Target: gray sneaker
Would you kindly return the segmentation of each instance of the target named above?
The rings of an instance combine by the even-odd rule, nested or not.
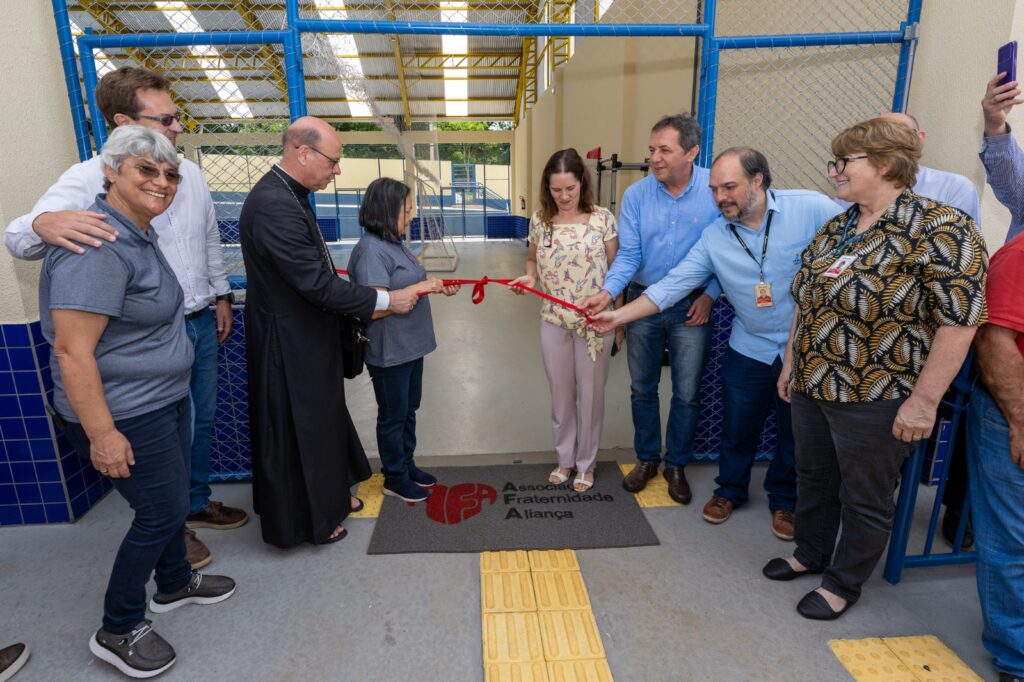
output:
[[[164,613],[187,604],[214,604],[228,599],[235,591],[235,582],[226,576],[205,575],[197,571],[193,571],[189,583],[183,588],[173,593],[167,594],[156,593],[151,600],[149,607],[153,613]]]
[[[109,663],[126,675],[133,678],[149,678],[159,675],[172,666],[176,659],[176,655],[169,643],[153,630],[149,620],[145,620],[129,633],[122,635],[111,634],[101,629],[94,634],[89,643],[90,650],[96,657]]]
[[[6,647],[0,650],[0,682],[5,682],[13,677],[26,663],[30,655],[28,647],[23,643],[18,643]]]

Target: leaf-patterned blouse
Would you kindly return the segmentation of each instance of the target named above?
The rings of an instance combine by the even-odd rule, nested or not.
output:
[[[843,244],[843,233],[855,233],[855,221],[846,231],[847,221],[856,216],[856,205],[825,223],[802,254],[802,265],[790,287],[798,306],[798,320],[793,342],[794,361],[792,389],[817,400],[852,403],[904,398],[910,395],[927,359],[935,333],[940,326],[976,326],[987,321],[984,293],[988,259],[983,239],[974,221],[960,210],[906,191],[862,235]],[[853,261],[836,277],[825,274],[841,256],[853,256]]]
[[[617,224],[614,215],[604,207],[595,206],[586,223],[544,225],[538,213],[532,215],[528,237],[529,243],[535,245],[539,289],[550,295],[575,304],[587,297],[600,291],[609,267],[605,250],[605,242],[617,237]],[[603,338],[596,332],[587,328],[585,319],[574,311],[546,300],[541,309],[542,320],[571,331],[588,340],[588,353],[593,361],[603,350]]]

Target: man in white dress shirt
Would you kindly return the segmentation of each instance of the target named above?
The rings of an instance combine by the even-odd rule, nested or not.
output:
[[[195,351],[190,387],[194,413],[193,445],[191,463],[190,512],[185,533],[188,559],[195,569],[206,565],[213,559],[209,551],[190,528],[200,527],[222,529],[241,527],[248,519],[246,512],[210,500],[209,459],[217,390],[217,345],[227,340],[232,330],[232,298],[226,277],[212,198],[199,166],[184,158],[179,169],[183,180],[169,209],[151,222],[160,238],[159,246],[183,289],[187,333]],[[50,244],[83,254],[85,248],[102,248],[103,241],[115,241],[118,233],[98,214],[85,210],[94,202],[96,195],[104,192],[102,164],[99,155],[69,168],[35,205],[31,212],[12,221],[5,231],[5,246],[17,259],[41,260]],[[180,113],[168,92],[169,84],[159,73],[125,66],[104,76],[96,89],[96,102],[111,127],[129,124],[142,125],[161,132],[174,144],[181,130]]]

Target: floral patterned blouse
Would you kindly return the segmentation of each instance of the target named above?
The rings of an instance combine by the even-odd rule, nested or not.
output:
[[[529,243],[536,246],[536,257],[539,289],[550,295],[577,305],[583,299],[600,291],[609,267],[604,243],[618,236],[616,218],[606,208],[595,206],[586,223],[545,225],[536,212],[531,219],[528,238]],[[569,330],[588,340],[588,353],[593,361],[603,350],[603,338],[596,332],[587,328],[586,321],[579,313],[546,300],[541,309],[542,320]]]
[[[802,265],[792,283],[791,291],[798,304],[798,319],[793,341],[793,389],[815,400],[849,403],[908,398],[926,362],[936,331],[941,326],[975,326],[987,320],[984,293],[987,269],[987,256],[984,242],[974,221],[961,210],[906,191],[861,235],[855,239],[856,205],[825,223],[802,254]]]

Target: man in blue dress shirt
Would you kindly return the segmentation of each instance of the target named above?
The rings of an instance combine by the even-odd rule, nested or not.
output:
[[[661,279],[688,254],[706,227],[720,215],[708,187],[708,169],[693,165],[700,148],[701,130],[691,115],[664,116],[652,129],[649,142],[650,166],[653,174],[631,185],[624,194],[619,220],[620,249],[606,277],[602,291],[583,300],[581,306],[592,315],[603,310],[625,289],[627,302],[638,298],[647,286]],[[667,340],[671,367],[672,396],[665,442],[664,473],[671,498],[682,505],[690,502],[692,496],[683,469],[693,454],[695,430],[699,414],[699,386],[711,338],[710,316],[714,298],[722,291],[713,279],[653,316],[629,325],[626,332],[635,451],[639,462],[623,481],[625,490],[638,493],[657,472],[662,461],[659,392],[663,351]]]
[[[723,417],[717,488],[703,510],[704,520],[719,525],[747,501],[751,470],[766,418],[774,404],[778,429],[775,452],[765,478],[774,535],[784,540],[793,540],[793,513],[797,496],[793,438],[789,404],[779,398],[776,387],[796,305],[788,289],[800,262],[800,255],[821,225],[841,210],[840,206],[819,192],[800,190],[770,190],[771,176],[767,161],[761,152],[745,147],[734,147],[719,154],[710,170],[710,187],[722,216],[705,230],[687,256],[662,279],[648,287],[642,296],[621,309],[597,315],[594,326],[601,331],[663,311],[714,275],[735,310],[733,328],[721,370]]]

